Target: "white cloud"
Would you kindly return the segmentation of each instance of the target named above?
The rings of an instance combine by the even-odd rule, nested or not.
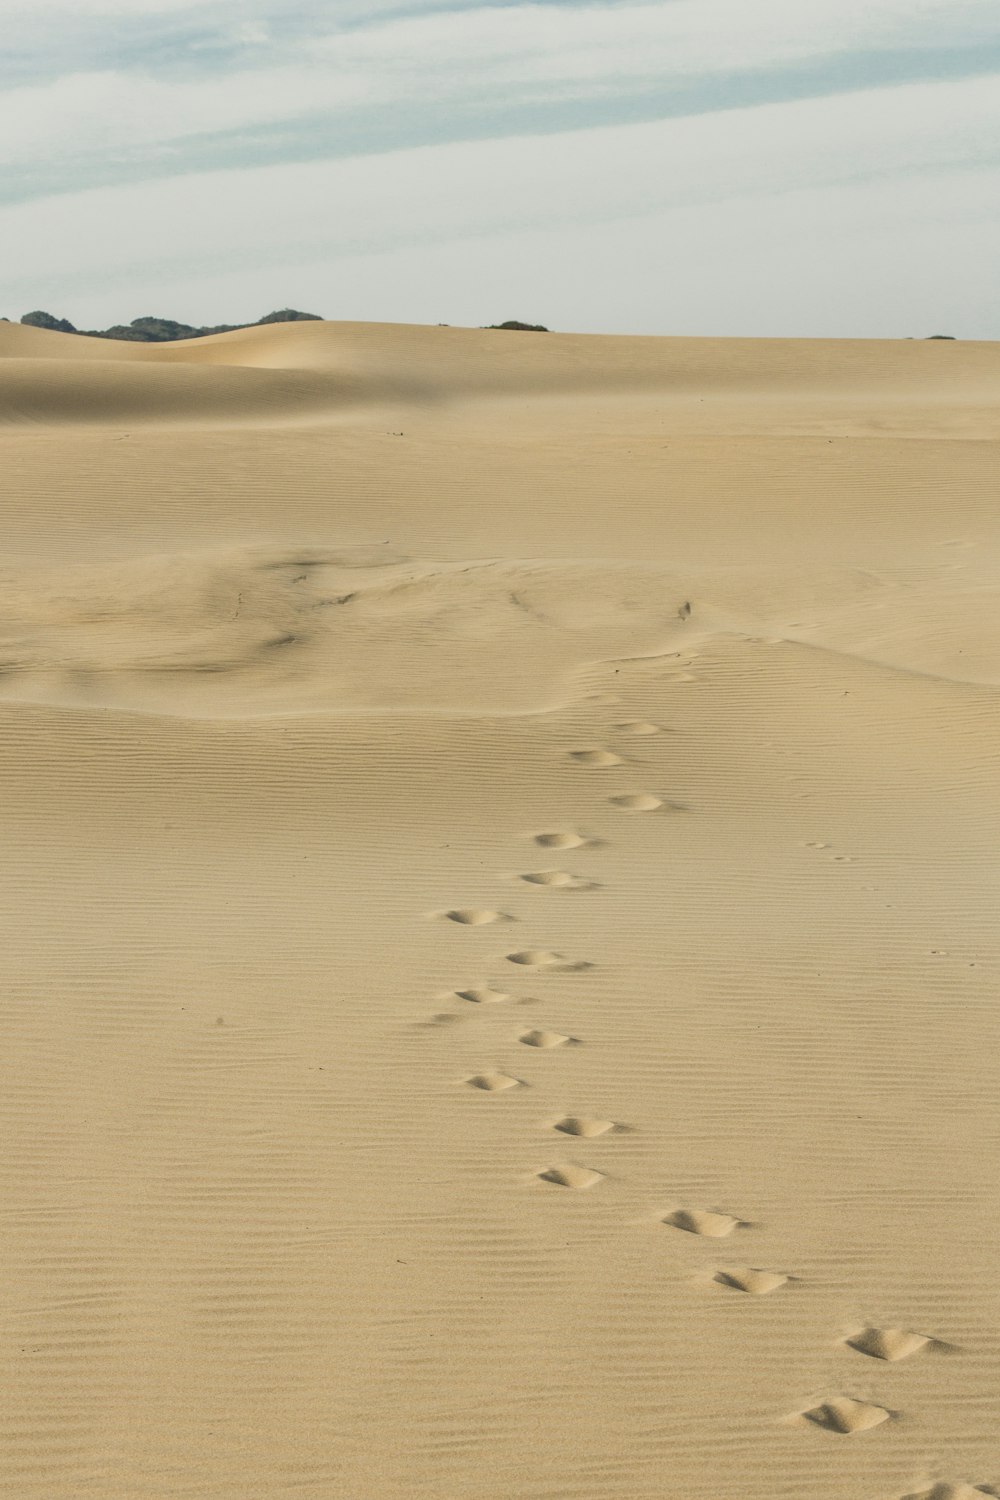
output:
[[[48,84],[10,90],[0,95],[0,161],[22,166],[41,159],[49,161],[59,150],[74,158],[85,152],[121,159],[133,158],[147,148],[171,145],[192,136],[271,125],[315,111],[344,111],[373,99],[371,79],[345,72],[334,76],[303,68],[271,68],[263,71],[216,76],[205,82],[168,82],[135,74],[91,73],[70,75]]]
[[[1000,17],[992,0],[921,0],[916,4],[891,0],[779,0],[668,0],[664,3],[558,6],[531,4],[409,17],[311,44],[353,64],[382,63],[405,65],[408,59],[445,70],[469,62],[487,72],[515,63],[539,77],[588,78],[656,74],[691,75],[776,67],[848,51],[905,47],[926,49],[1000,41]]]
[[[636,87],[668,89],[706,75],[780,68],[836,56],[846,49],[936,48],[1000,41],[1000,12],[991,0],[810,0],[757,0],[670,0],[666,3],[581,6],[525,5],[413,16],[310,39],[272,52],[274,63],[195,79],[160,78],[137,72],[80,72],[0,94],[0,160],[24,168],[43,160],[133,160],[202,135],[272,127],[321,115],[341,120],[360,105],[420,104],[513,107],[561,97],[605,99]],[[255,44],[261,61],[268,33],[264,19],[245,18],[228,39]],[[100,0],[128,12],[162,7],[161,0]]]
[[[0,23],[4,27],[6,43],[12,39],[22,42],[27,37],[34,37],[40,42],[44,40],[44,29],[63,22],[74,27],[133,19],[147,19],[206,10],[218,0],[33,0],[30,8],[15,0],[0,0]],[[49,43],[56,39],[49,36]]]
[[[271,40],[271,33],[268,27],[262,22],[246,22],[234,26],[232,33],[232,40],[239,45],[257,46],[267,45]]]
[[[0,22],[4,29],[5,46],[37,46],[41,54],[56,47],[65,29],[77,35],[114,35],[108,28],[132,23],[171,24],[178,18],[187,19],[195,26],[217,25],[221,31],[231,32],[245,22],[298,19],[315,31],[319,13],[313,0],[221,0],[32,0],[30,7],[19,0],[0,0]],[[325,0],[320,16],[323,30],[345,21],[369,19],[386,11],[436,10],[438,0]]]

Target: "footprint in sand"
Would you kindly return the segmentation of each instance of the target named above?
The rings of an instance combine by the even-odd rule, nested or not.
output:
[[[613,726],[616,732],[639,736],[654,735],[664,732],[660,725],[648,721],[635,720],[618,723]]]
[[[562,870],[548,870],[524,873],[519,877],[523,882],[540,887],[562,889],[587,890],[595,888],[596,883]]]
[[[520,1080],[510,1076],[498,1073],[481,1073],[473,1076],[466,1080],[468,1085],[478,1090],[486,1092],[503,1092],[523,1085]]]
[[[995,1499],[996,1491],[992,1489],[982,1489],[966,1483],[945,1483],[935,1483],[930,1488],[905,1496],[902,1500],[988,1500]]]
[[[887,1409],[840,1395],[800,1414],[804,1420],[829,1432],[845,1435],[850,1435],[870,1430],[891,1419],[892,1413]]]
[[[630,793],[613,796],[609,799],[612,804],[619,808],[629,811],[651,811],[663,806],[663,800],[651,793]]]
[[[698,1209],[679,1209],[667,1216],[663,1221],[666,1224],[696,1235],[715,1238],[725,1237],[738,1227],[745,1227],[745,1222],[728,1214]]]
[[[884,1329],[869,1327],[843,1341],[850,1347],[869,1357],[890,1362],[895,1362],[909,1357],[937,1342],[929,1337],[899,1329]]]
[[[552,832],[544,832],[534,835],[534,842],[543,848],[550,848],[567,849],[580,847],[590,842],[580,834],[571,831],[563,832],[554,831]]]
[[[579,1039],[568,1035],[540,1029],[533,1029],[522,1035],[519,1039],[522,1044],[535,1048],[547,1050],[554,1049],[568,1044],[579,1045]]]
[[[511,997],[508,993],[493,989],[487,986],[481,986],[453,992],[457,998],[476,1004],[489,1004],[509,1001]]]
[[[477,926],[491,924],[497,922],[514,920],[506,914],[488,909],[450,909],[441,914],[446,919],[461,925]]]
[[[507,961],[520,966],[543,969],[556,967],[564,971],[581,971],[594,967],[589,961],[583,960],[570,961],[560,954],[550,950],[536,950],[532,949],[514,952],[506,955]]]
[[[567,1135],[585,1138],[596,1138],[618,1129],[616,1122],[597,1118],[585,1117],[566,1117],[551,1127]]]
[[[613,752],[602,748],[574,751],[568,752],[571,759],[580,765],[590,768],[608,768],[622,764],[622,758]]]
[[[538,1174],[539,1179],[562,1186],[577,1189],[588,1189],[603,1179],[603,1174],[576,1165],[556,1165]]]
[[[790,1279],[787,1275],[756,1268],[742,1267],[718,1270],[713,1279],[719,1284],[752,1295],[760,1296],[770,1294],[788,1283]]]

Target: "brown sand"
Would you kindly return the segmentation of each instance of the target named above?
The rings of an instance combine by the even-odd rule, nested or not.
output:
[[[479,1500],[966,1500],[1000,1492],[997,1061],[1000,1039],[999,346],[969,344],[682,340],[563,336],[383,325],[302,324],[150,349],[0,325],[0,441],[5,549],[0,576],[0,756],[6,926],[2,987],[3,1331],[2,1494],[20,1500]]]

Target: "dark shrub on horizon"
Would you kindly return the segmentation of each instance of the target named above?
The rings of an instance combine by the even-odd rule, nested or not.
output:
[[[28,313],[21,317],[20,321],[22,325],[37,327],[65,333],[76,333],[77,329],[67,320],[63,318],[57,318],[46,312],[38,310]]]
[[[79,330],[66,319],[58,319],[43,310],[26,314],[20,320],[22,324],[70,334],[80,333],[84,336],[136,342],[165,342],[204,337],[251,327],[310,320],[322,321],[321,316],[292,309],[284,309],[266,315],[255,323],[239,325],[222,325],[207,327],[197,327],[168,319],[146,316],[135,319],[128,325],[115,325],[105,330]]]
[[[551,331],[543,325],[535,325],[514,320],[510,320],[499,324],[493,325],[483,325],[486,330],[501,329],[531,331]]]
[[[303,321],[322,321],[322,316],[291,309],[282,309],[282,310],[270,313],[259,319],[257,324],[247,326],[262,326],[275,323]]]
[[[162,342],[198,337],[207,331],[172,320],[148,316],[143,316],[132,321],[129,326],[116,325],[97,336],[137,341]]]

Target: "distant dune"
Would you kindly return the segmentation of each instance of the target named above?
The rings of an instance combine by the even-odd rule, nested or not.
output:
[[[0,322],[0,438],[6,543],[0,569],[0,762],[8,931],[0,996],[6,1283],[0,1493],[13,1499],[412,1500],[664,1500],[958,1500],[1000,1492],[996,1421],[997,1047],[1000,624],[997,540],[1000,345],[980,343],[639,338],[306,321],[161,344],[119,342]]]

